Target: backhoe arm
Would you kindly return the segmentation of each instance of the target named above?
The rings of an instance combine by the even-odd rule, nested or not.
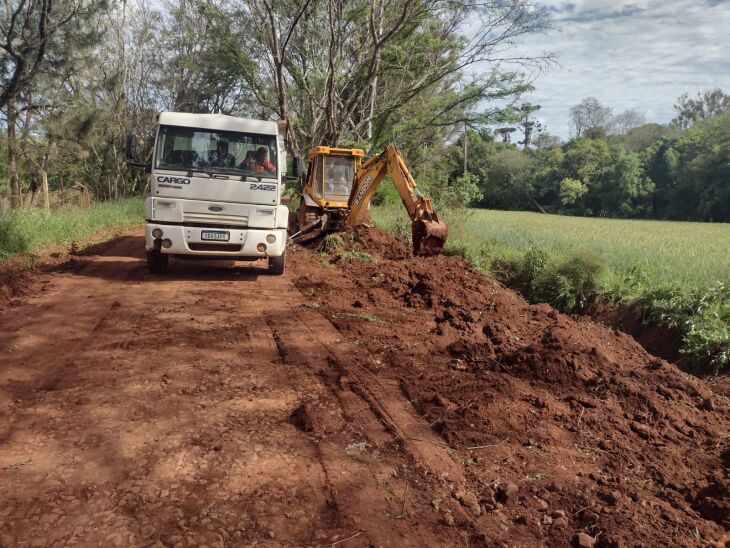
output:
[[[346,223],[348,227],[361,223],[373,194],[386,175],[390,175],[412,222],[413,249],[415,255],[436,255],[440,253],[448,234],[448,229],[445,223],[440,222],[431,205],[430,199],[422,194],[408,169],[398,148],[393,145],[388,145],[383,152],[364,163],[357,171],[349,200],[349,211]]]

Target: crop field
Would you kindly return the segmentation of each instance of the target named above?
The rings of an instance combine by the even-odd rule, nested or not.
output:
[[[600,257],[609,268],[604,281],[608,283],[620,283],[629,277],[640,277],[648,283],[660,286],[676,286],[689,290],[702,289],[720,282],[730,282],[730,224],[722,224],[573,217],[533,213],[474,209],[450,215],[446,218],[450,228],[449,246],[463,246],[477,254],[513,256],[534,249],[540,249],[555,257],[567,256],[578,252],[588,252]],[[375,222],[383,226],[394,225],[396,219],[405,218],[402,208],[387,207],[374,209]]]

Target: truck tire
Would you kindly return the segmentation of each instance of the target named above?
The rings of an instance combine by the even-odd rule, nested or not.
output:
[[[284,274],[285,269],[286,257],[286,251],[285,249],[281,256],[277,257],[268,257],[268,273],[272,275],[280,275]]]
[[[169,256],[160,252],[156,250],[147,251],[147,261],[148,269],[151,274],[160,274],[164,273],[167,268],[169,260]]]

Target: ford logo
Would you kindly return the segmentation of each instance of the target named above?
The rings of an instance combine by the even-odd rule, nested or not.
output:
[[[223,211],[223,207],[213,205],[215,206],[209,206],[208,209],[209,211],[214,212],[219,212]]]

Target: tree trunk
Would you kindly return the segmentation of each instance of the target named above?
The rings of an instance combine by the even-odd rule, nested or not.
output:
[[[48,182],[47,172],[45,170],[41,170],[41,179],[42,191],[44,199],[44,207],[46,211],[50,211],[50,202]]]
[[[22,206],[22,199],[18,176],[17,149],[16,130],[17,116],[17,112],[15,108],[15,97],[9,97],[7,103],[7,133],[8,167],[8,173],[11,195],[11,208],[16,209]]]

